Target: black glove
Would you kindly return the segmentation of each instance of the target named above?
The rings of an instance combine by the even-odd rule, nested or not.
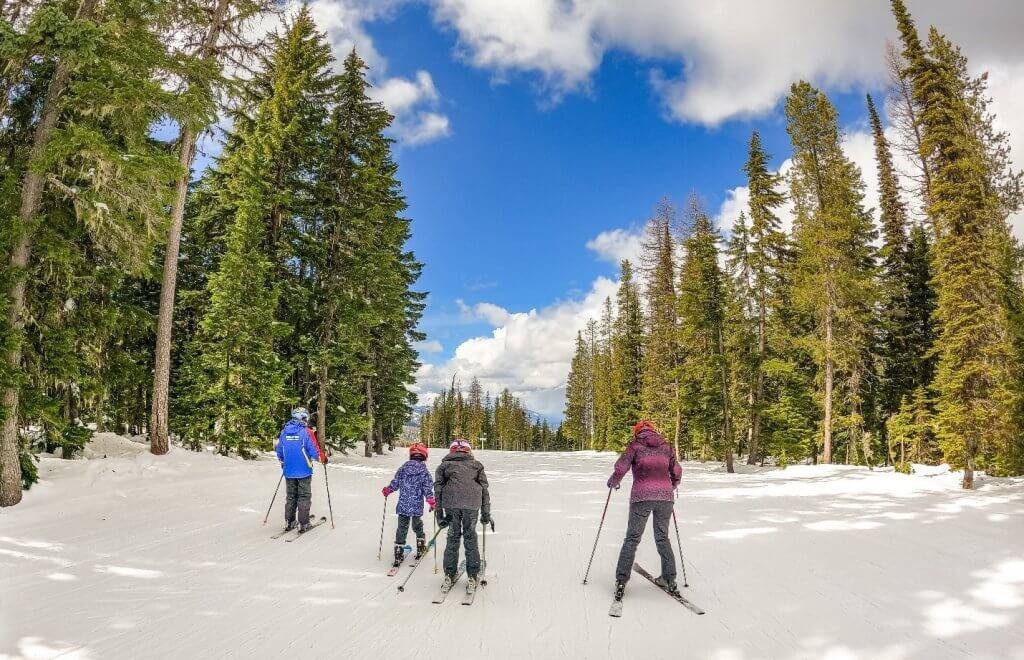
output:
[[[481,513],[480,520],[483,525],[487,525],[492,522],[491,518],[490,513],[485,511]]]
[[[450,522],[442,509],[437,509],[437,523],[440,528],[446,528]]]

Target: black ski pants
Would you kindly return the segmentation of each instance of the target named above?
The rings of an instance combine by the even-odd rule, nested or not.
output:
[[[301,525],[308,524],[311,501],[311,483],[312,477],[304,478],[286,478],[286,487],[287,495],[285,513],[286,524],[292,524],[298,514],[298,521]]]
[[[470,576],[475,576],[480,572],[481,562],[478,547],[476,529],[479,513],[478,509],[449,509],[444,509],[449,522],[446,545],[443,563],[445,574],[453,576],[457,573],[460,541],[465,541],[466,570]]]
[[[405,545],[410,524],[411,523],[414,533],[417,539],[425,540],[425,535],[422,518],[421,516],[409,516],[398,514],[398,523],[395,540],[395,545]]]
[[[647,524],[648,517],[653,513],[653,521],[655,541],[661,560],[661,575],[669,581],[676,580],[676,565],[672,547],[669,538],[668,529],[673,510],[673,501],[646,501],[631,503],[629,513],[629,518],[626,536],[619,557],[616,570],[616,581],[622,583],[628,582],[634,561],[637,548],[640,542]]]

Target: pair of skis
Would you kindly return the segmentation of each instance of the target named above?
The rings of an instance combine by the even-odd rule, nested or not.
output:
[[[300,528],[285,529],[271,536],[270,539],[278,539],[287,535],[292,534],[285,539],[286,542],[293,542],[313,529],[328,521],[326,517],[321,516],[318,520],[312,521],[304,533]]]
[[[403,554],[402,558],[399,562],[392,564],[387,574],[390,577],[394,577],[398,572],[404,563],[406,558],[412,554],[412,548],[409,544],[403,547]],[[427,554],[427,549],[425,549],[422,555],[418,556],[413,555],[413,559],[409,565],[411,569],[416,567],[422,557]]]
[[[633,570],[645,578],[675,600],[691,611],[698,615],[704,615],[705,611],[684,597],[678,590],[671,591],[663,585],[657,583],[655,578],[646,570],[637,563],[634,563]],[[621,617],[622,613],[623,603],[622,599],[614,599],[609,610],[609,615],[613,617]]]
[[[478,583],[471,582],[467,583],[466,591],[461,604],[468,606],[473,604],[479,586],[487,584],[485,573],[485,563],[482,562]],[[433,604],[440,604],[444,602],[456,584],[458,584],[465,572],[465,561],[461,561],[459,565],[455,578],[452,583],[451,587],[442,586],[437,594],[432,601]]]

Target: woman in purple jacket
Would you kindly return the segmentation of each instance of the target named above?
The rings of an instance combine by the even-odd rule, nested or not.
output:
[[[653,513],[655,542],[661,558],[661,575],[656,582],[672,591],[676,591],[676,564],[668,533],[668,527],[673,511],[674,492],[681,479],[681,468],[677,461],[673,450],[656,430],[651,422],[645,420],[636,424],[633,429],[633,440],[617,461],[612,475],[607,482],[608,488],[618,488],[627,471],[632,470],[633,477],[627,533],[618,560],[616,572],[616,598],[621,599],[634,562],[636,550],[642,537],[649,516]]]

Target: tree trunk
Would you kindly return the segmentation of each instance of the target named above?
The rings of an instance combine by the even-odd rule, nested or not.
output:
[[[179,165],[181,172],[176,183],[175,198],[171,212],[160,297],[155,347],[155,360],[150,428],[151,452],[156,455],[166,454],[169,448],[168,427],[168,410],[172,331],[180,241],[192,164],[195,152],[196,134],[190,127],[183,127],[180,137],[179,154]],[[205,60],[211,58],[225,22],[230,0],[217,0],[209,28],[200,49],[200,57]]]
[[[760,407],[764,397],[764,376],[763,367],[766,351],[766,305],[763,292],[759,304],[758,339],[758,361],[752,406],[750,437],[750,452],[746,463],[753,466],[756,462],[759,449],[761,426],[761,414]]]
[[[327,387],[328,371],[326,367],[322,367],[320,375],[318,385],[317,418],[317,428],[318,436],[322,448],[325,448],[327,443]]]
[[[733,439],[732,438],[730,400],[728,382],[728,369],[724,346],[724,328],[719,324],[718,333],[718,349],[720,361],[721,383],[723,398],[723,438],[725,451],[727,473],[734,473]]]
[[[371,380],[367,377],[365,385],[367,413],[367,425],[368,423],[365,439],[364,457],[372,457],[373,453],[373,436],[374,430],[373,401],[373,397]]]
[[[28,161],[29,165],[23,181],[18,223],[15,232],[10,260],[11,282],[8,289],[9,307],[9,324],[15,337],[12,347],[7,353],[7,363],[13,372],[20,370],[22,358],[21,335],[24,328],[26,279],[33,239],[31,224],[39,210],[44,184],[45,173],[33,168],[41,159],[50,142],[59,118],[61,100],[69,83],[70,71],[65,62],[59,61],[48,86],[34,135]],[[19,453],[19,416],[20,390],[16,384],[4,388],[3,403],[6,414],[0,439],[0,507],[16,505],[22,499],[21,482],[22,478]],[[97,0],[81,0],[74,20],[83,20],[92,16]]]
[[[824,395],[823,444],[822,461],[827,464],[832,462],[832,398],[834,371],[833,356],[833,330],[831,301],[828,300],[825,314],[824,379]]]

